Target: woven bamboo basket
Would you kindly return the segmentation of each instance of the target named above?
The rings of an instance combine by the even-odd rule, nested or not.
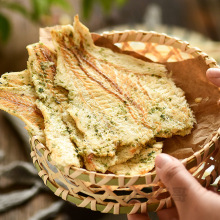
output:
[[[172,207],[173,201],[166,188],[159,180],[155,171],[150,172],[144,175],[130,176],[108,174],[104,174],[88,171],[86,169],[73,167],[66,167],[62,170],[58,169],[51,160],[49,149],[38,141],[37,136],[32,136],[30,142],[32,147],[31,156],[39,175],[47,186],[58,196],[65,200],[75,204],[79,207],[84,207],[95,211],[99,211],[103,213],[124,214],[144,213],[151,211],[157,211],[162,209]],[[172,37],[154,32],[134,31],[125,31],[121,32],[104,32],[102,35],[125,50],[133,50],[157,62],[161,62],[180,61],[191,58],[201,56],[208,67],[215,67],[219,68],[214,60],[197,48],[191,47],[188,43]],[[220,128],[212,136],[212,137],[202,148],[191,156],[181,161],[192,174],[202,185],[206,187],[213,183],[220,173],[220,154],[219,152]],[[138,199],[141,203],[129,204],[130,199]],[[211,172],[207,174],[206,170],[214,166]],[[152,192],[152,187],[158,189]]]

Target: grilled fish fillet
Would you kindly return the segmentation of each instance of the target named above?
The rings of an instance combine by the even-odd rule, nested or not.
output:
[[[0,108],[5,111],[12,115],[16,116],[25,122],[26,126],[26,128],[31,135],[38,135],[39,140],[43,143],[45,142],[44,137],[44,125],[43,118],[41,113],[35,104],[36,96],[33,89],[29,86],[21,86],[17,87],[0,87]]]
[[[86,155],[94,154],[96,156],[114,156],[118,146],[135,145],[138,149],[139,145],[143,145],[151,139],[153,134],[151,129],[145,126],[135,119],[131,112],[132,106],[130,106],[124,96],[112,87],[112,86],[104,76],[100,76],[96,68],[91,67],[83,58],[88,55],[84,51],[80,49],[77,41],[77,30],[73,31],[72,26],[64,26],[61,30],[52,32],[52,34],[57,52],[57,73],[55,82],[69,91],[69,102],[71,106],[68,111],[75,121],[78,128],[84,135],[85,147],[78,146],[82,152]]]
[[[155,165],[155,158],[158,154],[162,152],[162,142],[158,142],[153,144],[148,144],[148,146],[142,150],[139,154],[137,154],[131,159],[124,163],[123,163],[110,167],[108,170],[113,173],[119,175],[132,175],[130,176],[137,175],[143,175],[147,173],[153,169]]]
[[[69,25],[61,27],[60,30],[55,30],[51,33],[57,53],[57,73],[55,79],[56,83],[69,91],[69,100],[70,106],[68,111],[75,122],[77,127],[83,135],[85,145],[80,143],[76,143],[81,154],[86,156],[84,157],[85,163],[88,169],[98,170],[103,169],[97,164],[103,164],[107,167],[114,163],[117,157],[117,150],[123,147],[133,146],[134,153],[139,152],[140,148],[146,144],[149,140],[155,136],[160,137],[170,137],[174,134],[186,135],[191,129],[195,120],[192,113],[187,104],[182,90],[177,88],[172,81],[167,75],[167,71],[164,65],[153,63],[149,63],[124,54],[114,53],[109,49],[95,46],[88,29],[84,26],[75,18],[74,28]],[[111,162],[106,166],[106,160]],[[165,83],[169,85],[167,90]],[[160,95],[160,100],[156,97]],[[111,161],[107,157],[113,158]],[[156,82],[155,86],[151,85]],[[179,99],[177,103],[174,102]]]
[[[54,85],[54,77],[56,74],[56,67],[55,65],[56,61],[55,54],[50,51],[45,45],[39,43],[32,45],[30,45],[27,47],[29,55],[28,68],[31,74],[33,83],[35,87],[36,93],[39,99],[36,101],[38,107],[41,111],[43,115],[44,119],[45,127],[46,144],[49,149],[51,153],[51,159],[56,163],[58,167],[63,167],[71,165],[78,167],[81,167],[81,162],[79,157],[75,146],[70,139],[70,135],[66,126],[63,120],[62,121],[62,116],[66,102],[66,91],[62,88],[60,88]]]
[[[134,155],[138,155],[144,147],[145,146],[139,145],[138,146],[138,147],[134,145],[127,145],[123,146],[119,146],[116,151],[115,155],[111,157],[110,156],[102,157],[93,155],[95,154],[91,154],[86,158],[84,158],[84,163],[87,169],[90,170],[99,171],[103,173],[105,173],[111,167],[115,165],[123,163],[134,157]]]
[[[147,91],[150,98],[150,102],[147,102],[148,106],[147,119],[149,124],[152,128],[154,132],[154,136],[157,137],[169,138],[173,135],[179,135],[184,136],[190,133],[193,126],[196,121],[195,120],[193,113],[188,104],[185,98],[183,90],[177,87],[174,83],[171,78],[164,77],[150,76],[136,76],[136,80],[138,80],[139,84],[143,88]]]

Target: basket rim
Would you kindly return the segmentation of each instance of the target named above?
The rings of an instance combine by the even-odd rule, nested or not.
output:
[[[120,214],[127,214],[131,212],[134,207],[134,204],[131,204],[127,206],[121,206],[121,204],[118,208],[118,213],[115,213],[114,206],[113,204],[112,207],[108,212],[105,213]],[[77,198],[71,195],[67,195],[66,198],[63,198],[62,195],[63,192],[61,192],[58,196],[65,200],[70,202],[78,206],[88,197],[85,197],[81,196],[82,198],[83,199]],[[44,182],[47,187],[54,193],[58,190],[58,186],[57,188],[49,179],[44,180],[44,175],[42,175],[41,178]],[[151,204],[147,204],[147,202],[144,202],[148,205],[146,205],[147,209],[146,211],[148,212],[152,212],[156,210],[159,206],[160,204],[160,202],[156,202]],[[96,210],[93,211],[98,211],[103,212],[103,211],[107,206],[108,205],[100,204],[96,203]],[[40,166],[37,160],[33,163],[38,172],[43,171],[43,170]],[[88,205],[83,208],[86,208],[91,209],[91,204],[89,203]],[[115,205],[117,204],[116,202]]]
[[[173,37],[166,34],[153,31],[134,30],[130,30],[118,31],[112,30],[114,31],[106,31],[101,34],[100,35],[112,41],[113,44],[117,43],[133,41],[134,42],[145,42],[156,43],[160,45],[162,45],[171,46],[181,50],[181,52],[184,52],[190,54],[194,57],[196,57],[201,56],[209,67],[216,68],[220,68],[220,67],[217,63],[214,58],[210,57],[207,53],[203,52],[200,48],[192,46],[189,42],[182,40],[177,37]]]
[[[64,168],[64,170],[59,170],[70,178],[73,178],[70,176],[76,172],[79,172],[79,175],[74,175],[74,179],[82,180],[88,182],[92,182],[98,185],[103,185],[102,180],[107,178],[107,181],[103,184],[113,186],[125,186],[136,185],[156,183],[158,179],[155,171],[146,173],[148,174],[142,175],[130,176],[126,175],[106,174],[100,173],[93,171],[89,171],[84,168],[80,168],[69,166]],[[220,128],[217,134],[213,137],[211,141],[208,143],[201,149],[189,157],[181,161],[181,162],[186,168],[188,170],[198,165],[212,154],[216,150],[217,146],[217,141],[220,141]],[[32,147],[36,147],[40,151],[42,155],[47,155],[47,160],[51,163],[51,159],[48,153],[46,146],[39,142],[36,136],[31,137]],[[92,179],[91,177],[92,174]]]

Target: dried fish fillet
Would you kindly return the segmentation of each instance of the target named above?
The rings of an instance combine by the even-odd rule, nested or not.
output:
[[[145,106],[148,105],[147,119],[148,123],[152,128],[154,132],[155,137],[159,137],[168,138],[174,135],[179,135],[184,136],[190,133],[193,126],[196,121],[195,120],[193,113],[188,104],[184,95],[184,91],[176,86],[171,78],[165,77],[150,76],[144,75],[146,76],[136,76],[136,79],[139,83],[141,87],[147,91],[151,101],[145,103]]]
[[[26,123],[26,128],[30,133],[32,135],[38,135],[39,140],[43,143],[45,143],[45,139],[43,129],[44,129],[43,116],[37,108],[36,103],[35,105],[36,96],[35,92],[32,86],[33,85],[30,79],[30,74],[28,70],[26,70],[19,72],[12,72],[3,74],[0,79],[0,83],[1,95],[0,99],[4,99],[6,101],[0,101],[2,105],[4,105],[1,109],[6,111],[11,114],[15,115]],[[25,105],[30,107],[27,108],[31,108],[34,110],[26,110],[20,107],[16,102],[21,102]],[[7,103],[5,98],[2,97],[5,96],[5,93],[8,93],[8,103]],[[28,99],[28,102],[24,101]]]
[[[61,30],[52,32],[52,36],[55,42],[55,46],[57,51],[57,73],[55,82],[69,91],[69,99],[70,107],[68,111],[76,123],[77,128],[83,133],[85,145],[83,147],[78,146],[84,155],[89,156],[92,154],[96,156],[114,156],[119,145],[120,146],[133,145],[137,148],[141,145],[143,145],[151,139],[153,134],[151,129],[136,121],[135,117],[130,112],[131,105],[129,107],[123,95],[113,89],[111,84],[103,77],[97,76],[97,70],[90,66],[86,61],[82,60],[84,56],[83,52],[78,48],[77,43],[73,41],[73,39],[78,40],[71,26],[64,26]]]
[[[73,166],[77,167],[81,167],[81,161],[74,145],[71,141],[70,138],[69,133],[62,119],[61,113],[56,112],[56,108],[51,108],[51,106],[50,105],[46,105],[42,102],[38,100],[37,105],[38,107],[41,111],[44,117],[45,125],[45,130],[44,130],[46,138],[46,144],[51,154],[51,158],[59,168],[63,168],[63,167],[72,165]]]
[[[110,156],[102,157],[91,154],[86,158],[84,160],[85,165],[88,170],[92,170],[99,171],[103,173],[105,173],[111,167],[115,165],[123,163],[134,157],[134,155],[136,155],[140,153],[144,146],[143,146],[139,144],[138,146],[131,145],[123,146],[119,147],[116,152],[115,156],[111,157]]]
[[[162,144],[154,141],[155,137],[169,138],[175,135],[185,135],[190,133],[195,121],[193,114],[187,103],[182,90],[175,85],[167,71],[165,65],[144,61],[133,56],[95,45],[88,29],[80,23],[76,15],[74,26],[68,25],[44,29],[45,33],[51,32],[51,36],[42,38],[49,47],[40,42],[27,47],[29,55],[28,70],[20,72],[4,74],[0,80],[0,108],[19,117],[24,120],[31,135],[40,134],[42,140],[46,137],[46,144],[51,153],[51,157],[58,167],[70,166],[83,167],[82,161],[87,169],[102,172],[109,171],[116,174],[137,175],[142,175],[153,169],[155,156],[161,152]]]
[[[175,134],[185,135],[189,133],[192,128],[195,121],[192,113],[185,99],[183,91],[177,87],[168,76],[165,66],[160,64],[146,62],[125,54],[116,53],[106,48],[95,46],[88,29],[79,22],[78,18],[75,18],[74,28],[71,25],[63,26],[58,30],[52,30],[51,34],[57,54],[57,73],[55,79],[56,84],[63,87],[69,91],[68,97],[70,106],[68,111],[75,123],[77,128],[83,135],[83,141],[76,143],[81,155],[84,155],[84,159],[87,169],[100,171],[102,172],[114,163],[116,164],[120,161],[125,161],[131,158],[153,137],[170,137]],[[134,153],[123,159],[118,160],[119,149],[123,149],[122,152],[128,152],[131,145]]]
[[[150,146],[149,145],[145,148],[138,154],[137,154],[131,159],[124,163],[119,164],[111,167],[108,169],[109,171],[115,174],[122,175],[143,175],[147,173],[153,169],[155,165],[155,158],[158,154],[162,152],[162,142],[158,142]]]
[[[42,143],[44,143],[44,123],[43,118],[41,113],[35,104],[36,96],[32,87],[28,86],[21,86],[17,87],[0,87],[0,108],[5,111],[12,115],[16,116],[25,122],[26,126],[26,128],[31,135],[37,135]]]
[[[46,144],[50,151],[52,160],[60,167],[72,165],[77,167],[81,167],[81,163],[75,146],[70,139],[70,135],[65,124],[62,119],[62,116],[66,102],[66,92],[65,90],[54,85],[54,77],[56,74],[56,69],[55,62],[56,64],[55,54],[48,49],[45,45],[36,43],[38,44],[30,45],[27,47],[29,55],[28,68],[31,73],[33,83],[35,87],[36,93],[39,99],[36,101],[38,107],[41,111],[43,115],[44,119],[45,127]]]

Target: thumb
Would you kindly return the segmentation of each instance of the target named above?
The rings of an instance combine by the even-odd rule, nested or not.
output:
[[[180,161],[175,158],[163,153],[157,156],[155,161],[156,165],[156,170],[157,174],[161,180],[167,188],[171,195],[174,201],[177,208],[179,214],[180,214],[186,210],[187,210],[187,206],[197,199],[197,193],[202,191],[204,190],[203,188],[192,176],[185,168]]]
[[[211,82],[217,86],[220,87],[220,69],[218,68],[211,68],[207,70],[206,75],[210,82]]]

